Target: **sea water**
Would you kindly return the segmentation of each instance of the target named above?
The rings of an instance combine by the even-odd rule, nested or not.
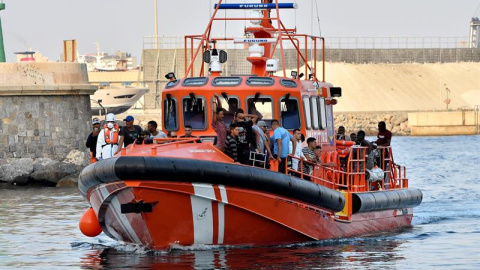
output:
[[[347,238],[281,246],[258,247],[174,246],[170,251],[154,252],[137,245],[119,243],[103,234],[93,239],[82,235],[78,228],[78,221],[89,205],[80,195],[77,188],[6,188],[0,190],[0,269],[174,269],[369,269],[480,269],[480,136],[454,136],[450,137],[393,137],[392,144],[396,163],[406,165],[410,186],[420,188],[424,195],[423,203],[414,209],[413,227],[401,230],[368,237]]]

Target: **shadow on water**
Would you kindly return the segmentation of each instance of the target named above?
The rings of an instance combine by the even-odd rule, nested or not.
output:
[[[312,269],[316,268],[327,269],[362,268],[376,267],[389,268],[404,259],[396,250],[406,239],[398,239],[398,235],[411,231],[411,227],[392,233],[368,237],[329,240],[278,246],[253,247],[245,246],[237,247],[187,246],[174,246],[171,250],[162,252],[147,250],[142,247],[129,244],[125,245],[114,244],[100,245],[94,245],[87,243],[72,243],[72,248],[84,250],[84,255],[81,259],[82,268],[89,269],[93,268],[106,269],[124,268],[133,269],[169,269],[173,268],[198,269],[291,269],[295,268],[306,269]]]

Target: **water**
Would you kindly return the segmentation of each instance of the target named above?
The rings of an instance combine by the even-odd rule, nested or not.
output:
[[[116,242],[103,234],[96,238],[89,238],[82,235],[78,229],[78,221],[88,206],[76,188],[20,188],[0,189],[0,269],[167,269],[177,268],[184,269],[338,269],[426,269],[430,268],[447,269],[480,269],[480,136],[457,136],[453,137],[393,137],[393,145],[396,162],[407,166],[410,186],[420,188],[424,194],[423,203],[414,210],[413,227],[401,231],[374,236],[323,241],[293,245],[255,248],[251,247],[175,247],[167,252],[153,252],[138,246]]]

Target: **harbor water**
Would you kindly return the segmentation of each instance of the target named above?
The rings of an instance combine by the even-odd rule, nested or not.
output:
[[[423,203],[414,209],[413,227],[375,235],[280,246],[250,247],[173,246],[170,251],[154,252],[136,245],[119,243],[102,234],[94,239],[82,235],[78,228],[78,221],[89,205],[80,195],[77,188],[0,187],[0,269],[237,269],[449,269],[480,269],[480,136],[453,136],[449,137],[394,137],[392,143],[396,163],[406,165],[410,186],[420,188],[424,195]]]

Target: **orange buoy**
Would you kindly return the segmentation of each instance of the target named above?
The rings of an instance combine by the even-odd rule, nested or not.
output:
[[[90,207],[83,215],[79,222],[79,227],[82,233],[86,236],[91,237],[95,237],[99,235],[102,231],[101,226],[100,228],[99,222],[93,208]]]

